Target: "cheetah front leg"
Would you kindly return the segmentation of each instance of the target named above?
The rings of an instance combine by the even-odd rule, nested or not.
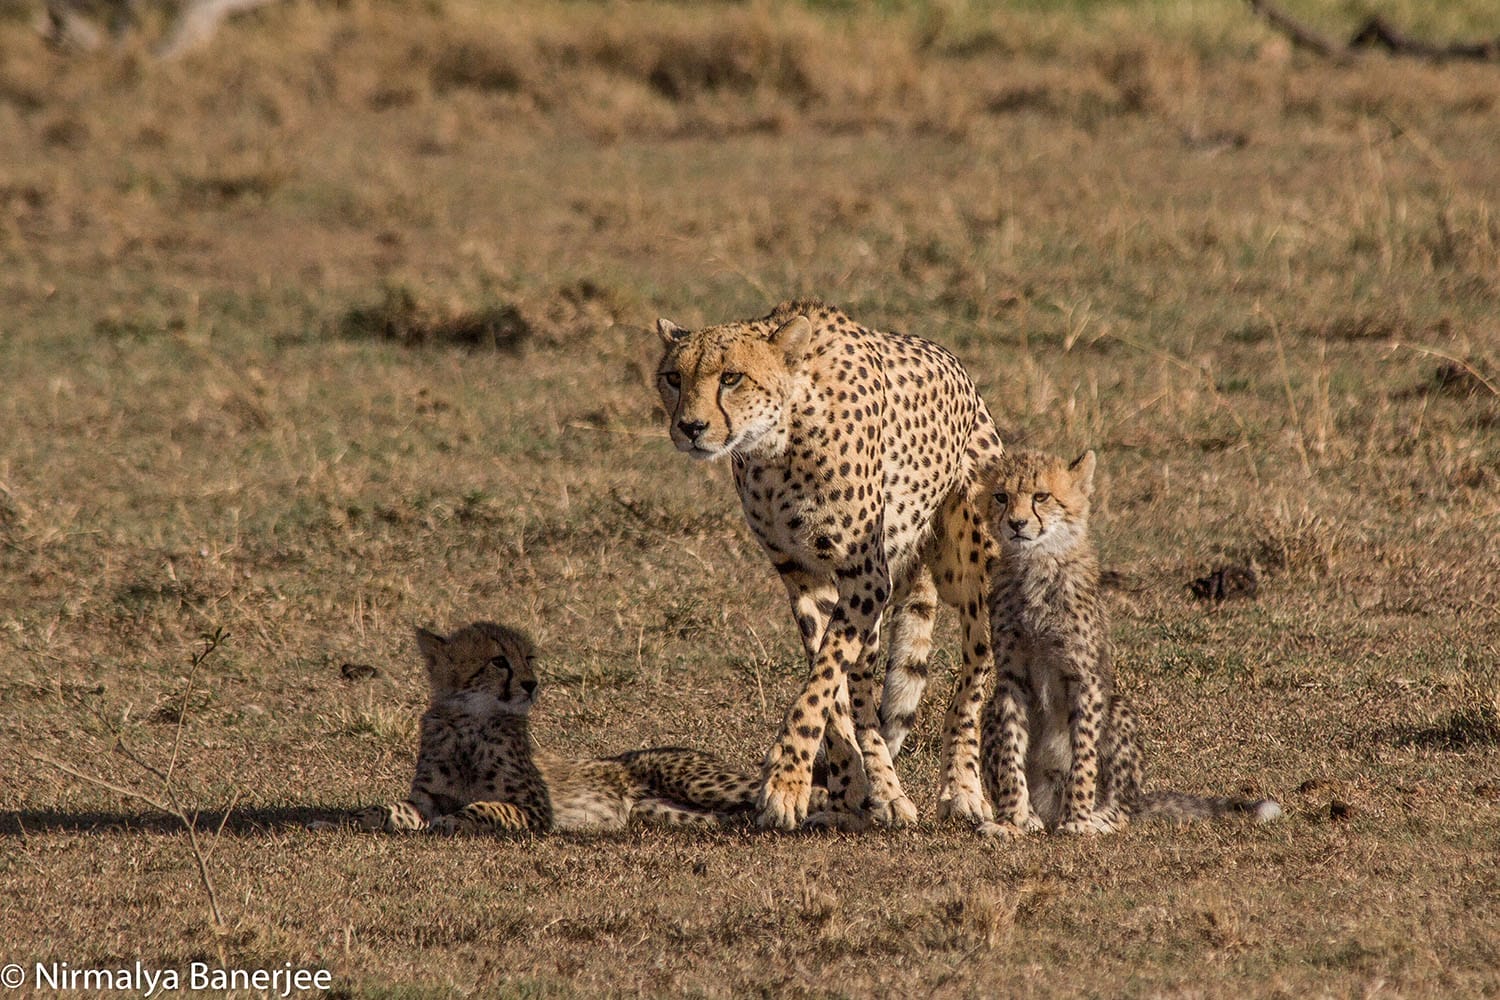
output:
[[[491,831],[514,832],[540,831],[529,813],[512,803],[497,801],[480,801],[467,804],[455,813],[439,817],[430,824],[433,832],[441,835],[470,834]]]
[[[1086,671],[1070,683],[1073,703],[1069,719],[1072,758],[1067,779],[1062,814],[1056,832],[1069,835],[1085,835],[1113,831],[1109,822],[1100,822],[1096,816],[1096,801],[1099,771],[1101,728],[1105,720],[1106,705],[1101,685],[1092,672]]]
[[[840,601],[830,620],[807,683],[787,711],[779,738],[766,757],[759,801],[759,823],[763,827],[793,831],[807,818],[813,756],[824,736],[824,725],[840,691],[862,654],[879,619],[871,595],[879,585],[856,579],[848,591],[841,588]],[[853,756],[848,765],[864,770],[863,757],[882,765],[885,773],[870,776],[872,786],[887,780],[900,787],[882,743],[871,745],[871,754]],[[866,711],[878,736],[872,690],[862,692],[863,705],[855,708],[857,722],[864,722],[858,713]]]
[[[415,803],[407,801],[397,803],[370,806],[359,812],[354,818],[355,825],[362,830],[370,832],[399,833],[418,832],[428,829],[429,820]]]
[[[1041,830],[1044,824],[1031,808],[1025,765],[1030,737],[1024,706],[1024,666],[1016,652],[1014,638],[1003,631],[997,639],[997,660],[1002,664],[993,694],[986,707],[983,726],[984,782],[994,809],[994,820],[979,823],[977,830],[986,837],[1010,838]]]
[[[401,833],[425,831],[440,813],[433,797],[420,788],[414,787],[405,801],[391,804],[369,806],[354,816],[355,825],[362,830],[370,832]]]
[[[811,795],[809,811],[820,813],[845,813],[862,818],[869,791],[866,775],[859,759],[857,740],[850,708],[847,682],[841,682],[831,703],[824,702],[825,710],[821,714],[826,726],[824,747],[827,752],[828,775],[826,792]],[[796,571],[783,574],[783,583],[787,590],[809,664],[816,664],[832,611],[838,604],[838,591],[834,585],[805,572]],[[840,817],[834,824],[842,828],[850,824]],[[819,825],[830,825],[830,816],[823,816]],[[764,772],[756,790],[764,787]]]

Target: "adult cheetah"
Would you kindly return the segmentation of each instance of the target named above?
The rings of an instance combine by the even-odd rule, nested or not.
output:
[[[931,340],[864,329],[832,305],[804,300],[784,303],[764,317],[688,331],[663,318],[656,325],[665,346],[657,377],[675,447],[698,460],[732,456],[735,484],[749,525],[776,567],[789,596],[812,670],[803,690],[787,710],[779,737],[765,759],[758,820],[766,828],[793,829],[807,818],[813,758],[827,732],[831,796],[845,809],[867,809],[871,819],[896,826],[916,819],[890,761],[908,729],[925,680],[936,594],[959,610],[965,663],[945,718],[939,816],[979,822],[989,817],[979,778],[978,718],[990,667],[985,568],[993,545],[972,496],[977,471],[1004,452],[996,429],[970,378],[954,356]],[[882,705],[876,713],[872,672],[886,608],[893,608],[892,649]]]

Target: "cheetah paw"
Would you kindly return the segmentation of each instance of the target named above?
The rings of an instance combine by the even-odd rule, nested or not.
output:
[[[879,824],[890,828],[897,829],[913,824],[917,821],[918,815],[916,808],[909,798],[903,794],[889,802],[876,805],[871,810],[870,814],[872,819]]]
[[[968,791],[954,790],[950,788],[940,795],[937,813],[939,820],[954,820],[974,825],[990,822],[994,819],[993,809],[979,791]]]
[[[474,832],[474,824],[466,818],[456,815],[444,815],[434,820],[430,827],[432,833],[439,836],[452,836]]]
[[[789,831],[798,829],[807,815],[810,785],[789,778],[783,774],[777,774],[767,779],[758,799],[759,809],[757,823],[761,828]]]
[[[1009,840],[1023,838],[1033,831],[1009,822],[1002,822],[986,821],[978,824],[975,829],[981,837],[993,840]]]
[[[387,807],[381,806],[371,806],[354,815],[353,820],[355,827],[362,831],[369,832],[384,832],[392,829],[389,823],[390,816]]]
[[[1116,826],[1103,817],[1092,815],[1085,818],[1072,820],[1059,825],[1056,830],[1058,834],[1068,836],[1091,836],[1116,832]]]

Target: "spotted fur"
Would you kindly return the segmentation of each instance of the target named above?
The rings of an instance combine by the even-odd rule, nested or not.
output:
[[[398,832],[430,830],[441,833],[493,830],[524,832],[621,830],[633,822],[678,826],[718,827],[736,814],[749,815],[760,785],[753,773],[735,771],[703,751],[674,747],[640,750],[604,758],[571,758],[534,747],[527,720],[537,692],[534,645],[525,634],[504,626],[480,621],[445,637],[419,628],[416,639],[427,665],[432,698],[422,721],[418,759],[410,794],[404,802],[367,808],[355,818],[362,829]]]
[[[982,740],[985,787],[995,810],[994,820],[978,827],[986,836],[1005,837],[1045,829],[1071,834],[1110,833],[1124,828],[1133,816],[1157,815],[1183,819],[1247,812],[1265,821],[1281,814],[1275,802],[1199,797],[1170,792],[1143,793],[1136,717],[1124,697],[1116,691],[1107,640],[1106,610],[1098,588],[1098,564],[1087,530],[1096,458],[1091,450],[1070,464],[1035,451],[1021,450],[1008,453],[985,478],[988,519],[1001,551],[992,565],[990,609],[997,679],[985,711]]]
[[[830,793],[836,806],[896,826],[916,818],[890,761],[904,740],[923,689],[937,596],[960,609],[965,663],[945,719],[939,814],[981,821],[986,809],[978,772],[978,723],[989,662],[984,570],[991,542],[970,498],[976,467],[1003,453],[998,433],[969,376],[951,353],[927,339],[866,330],[834,307],[813,300],[782,303],[764,317],[688,331],[665,319],[657,321],[665,347],[657,379],[676,448],[700,460],[730,456],[745,517],[783,580],[810,664],[810,676],[787,712],[764,766],[759,821],[769,828],[795,829],[808,815],[813,757],[827,735]],[[877,709],[872,679],[886,610],[891,610],[891,649],[883,699]]]

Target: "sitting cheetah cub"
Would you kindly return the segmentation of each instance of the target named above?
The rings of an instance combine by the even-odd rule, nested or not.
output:
[[[991,567],[990,617],[997,678],[984,716],[981,741],[985,784],[996,818],[977,827],[986,836],[1007,837],[1048,828],[1066,834],[1110,833],[1124,828],[1132,816],[1156,815],[1184,819],[1246,813],[1266,822],[1282,813],[1276,802],[1200,797],[1168,792],[1142,793],[1136,719],[1126,700],[1116,692],[1107,641],[1106,609],[1098,588],[1099,568],[1086,528],[1096,460],[1091,450],[1070,464],[1035,451],[1015,450],[999,461],[987,479],[989,525],[1001,552]]]
[[[606,758],[577,759],[534,747],[527,717],[536,696],[535,648],[526,634],[501,625],[480,621],[445,637],[418,628],[417,643],[427,665],[432,701],[422,719],[419,753],[411,791],[405,802],[367,808],[355,818],[361,829],[390,832],[421,831],[452,833],[491,830],[544,832],[622,830],[632,821],[675,826],[718,827],[733,813],[750,814],[760,788],[757,776],[732,770],[707,753],[686,748],[653,748]]]

